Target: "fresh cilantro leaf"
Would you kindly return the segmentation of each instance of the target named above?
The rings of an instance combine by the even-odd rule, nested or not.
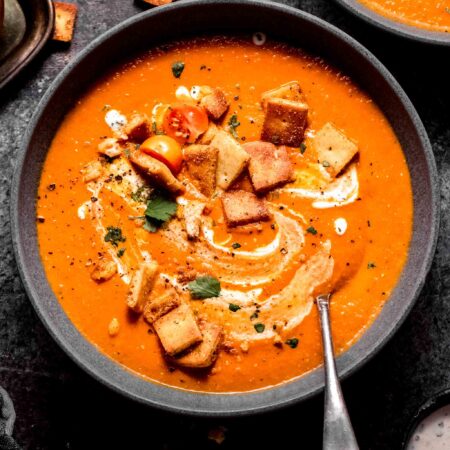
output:
[[[236,242],[232,244],[232,248],[235,249],[237,249],[241,247],[241,244],[240,244]]]
[[[148,218],[149,217],[145,217],[145,221],[143,227],[146,231],[154,233],[158,231],[158,230],[162,224],[160,221],[153,220]]]
[[[230,311],[235,312],[241,309],[242,308],[238,305],[231,303],[229,305],[229,310],[232,310]]]
[[[175,78],[180,78],[181,75],[185,67],[185,66],[184,62],[180,61],[179,61],[172,63],[172,72]]]
[[[258,323],[254,325],[254,327],[257,333],[263,333],[265,329],[265,325],[261,323]]]
[[[312,226],[311,226],[307,228],[306,231],[311,234],[314,235],[315,235],[317,234],[317,230]]]
[[[126,238],[122,235],[122,231],[119,227],[109,226],[107,228],[107,232],[104,238],[105,243],[106,242],[110,242],[113,246],[117,247],[120,241],[121,242],[125,242]]]
[[[160,221],[165,222],[169,220],[176,214],[177,210],[177,203],[173,200],[169,198],[158,192],[153,194],[147,204],[147,208],[145,212],[146,217]]]
[[[305,152],[307,148],[306,144],[303,143],[303,141],[300,145],[300,153],[303,155]]]
[[[233,114],[230,118],[228,122],[229,129],[234,138],[238,139],[238,134],[236,130],[237,127],[241,125],[236,114]]]
[[[297,348],[299,341],[297,338],[290,338],[292,339],[288,339],[285,343],[293,349]]]
[[[188,288],[190,291],[192,298],[197,299],[204,299],[214,297],[219,297],[221,290],[221,286],[219,280],[212,276],[206,275],[207,276],[202,276],[193,281],[188,284]]]

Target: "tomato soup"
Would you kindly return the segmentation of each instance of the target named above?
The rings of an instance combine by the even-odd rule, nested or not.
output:
[[[270,387],[303,375],[322,364],[321,337],[314,296],[332,291],[331,316],[336,353],[341,354],[357,341],[377,317],[394,288],[406,260],[412,227],[413,204],[409,173],[401,147],[388,122],[372,99],[348,77],[321,59],[259,35],[251,37],[200,38],[164,45],[114,69],[97,82],[73,105],[56,134],[43,167],[37,202],[39,249],[50,285],[67,315],[87,340],[122,366],[150,381],[194,391],[239,392]]]
[[[403,23],[407,25],[432,31],[448,33],[450,29],[450,1],[445,0],[358,0],[363,4],[377,13],[397,22]]]

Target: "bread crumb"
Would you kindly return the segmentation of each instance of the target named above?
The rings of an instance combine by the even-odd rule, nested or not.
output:
[[[109,324],[108,328],[108,332],[110,336],[116,336],[119,332],[120,328],[120,324],[118,319],[114,317]]]

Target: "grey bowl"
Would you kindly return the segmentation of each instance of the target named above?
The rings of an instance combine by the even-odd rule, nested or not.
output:
[[[262,1],[193,0],[177,3],[152,10],[131,18],[107,32],[87,47],[60,74],[44,96],[28,128],[12,184],[11,220],[15,254],[25,288],[39,316],[53,337],[70,357],[95,378],[116,391],[140,402],[172,411],[209,416],[233,416],[261,412],[292,404],[320,392],[325,385],[322,370],[316,370],[298,379],[273,388],[242,394],[212,394],[189,392],[148,382],[128,371],[101,353],[80,334],[63,311],[48,283],[38,250],[35,201],[43,162],[52,139],[64,115],[87,86],[110,65],[130,56],[131,49],[138,52],[160,42],[201,33],[242,32],[265,31],[271,36],[321,55],[351,76],[374,98],[392,125],[404,149],[412,178],[414,198],[414,229],[407,262],[397,286],[378,318],[357,343],[337,360],[339,376],[346,376],[362,365],[382,347],[398,328],[411,308],[423,285],[432,260],[436,242],[439,206],[436,167],[427,134],[413,106],[397,82],[375,57],[345,33],[317,18],[292,8]]]
[[[433,45],[446,46],[450,46],[450,33],[437,32],[419,28],[395,21],[381,15],[373,11],[362,4],[357,0],[334,0],[338,3],[353,15],[382,30],[389,32],[406,39]]]

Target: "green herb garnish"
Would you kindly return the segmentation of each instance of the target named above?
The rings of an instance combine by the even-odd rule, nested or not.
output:
[[[292,339],[288,339],[285,343],[293,349],[297,348],[299,341],[297,338],[290,338]]]
[[[105,243],[106,242],[110,242],[113,246],[117,247],[120,242],[125,242],[126,238],[122,235],[122,230],[118,227],[110,226],[108,227],[107,228],[107,232],[104,238]]]
[[[317,230],[312,226],[311,226],[307,228],[306,231],[311,234],[314,235],[315,235],[317,234]]]
[[[231,303],[229,305],[229,310],[233,312],[235,312],[241,309],[242,308],[238,305]]]
[[[219,296],[221,291],[221,287],[220,283],[218,279],[212,276],[206,275],[207,276],[202,276],[193,281],[188,284],[188,288],[190,292],[193,299],[205,299]]]
[[[265,325],[261,323],[258,323],[254,325],[254,327],[257,333],[263,333],[265,329]]]
[[[327,161],[323,161],[322,164],[322,166],[326,168],[330,167],[330,163]]]
[[[170,198],[159,192],[154,192],[148,201],[145,213],[145,219],[144,229],[150,232],[156,232],[163,224],[171,219],[177,213],[177,203]]]
[[[368,269],[372,269],[376,267],[375,263],[371,262],[369,262],[367,266]]]
[[[241,247],[241,244],[240,244],[236,242],[232,244],[232,248],[235,249],[237,249]]]
[[[117,251],[117,255],[119,258],[122,257],[125,252],[126,249],[124,248],[122,248]]]
[[[180,61],[179,61],[172,63],[172,72],[175,78],[180,78],[181,75],[185,67],[185,66],[184,62]]]
[[[301,154],[303,155],[305,152],[307,148],[306,144],[303,143],[303,141],[300,145],[300,148],[299,149]]]
[[[258,318],[259,314],[259,311],[257,310],[250,316],[250,320],[254,320],[254,319]]]
[[[236,114],[233,114],[230,118],[228,122],[229,129],[234,138],[238,139],[238,135],[236,129],[236,128],[241,125]]]
[[[150,187],[145,185],[141,185],[136,191],[131,194],[131,198],[136,202],[142,203],[146,203],[149,199],[151,189]]]

